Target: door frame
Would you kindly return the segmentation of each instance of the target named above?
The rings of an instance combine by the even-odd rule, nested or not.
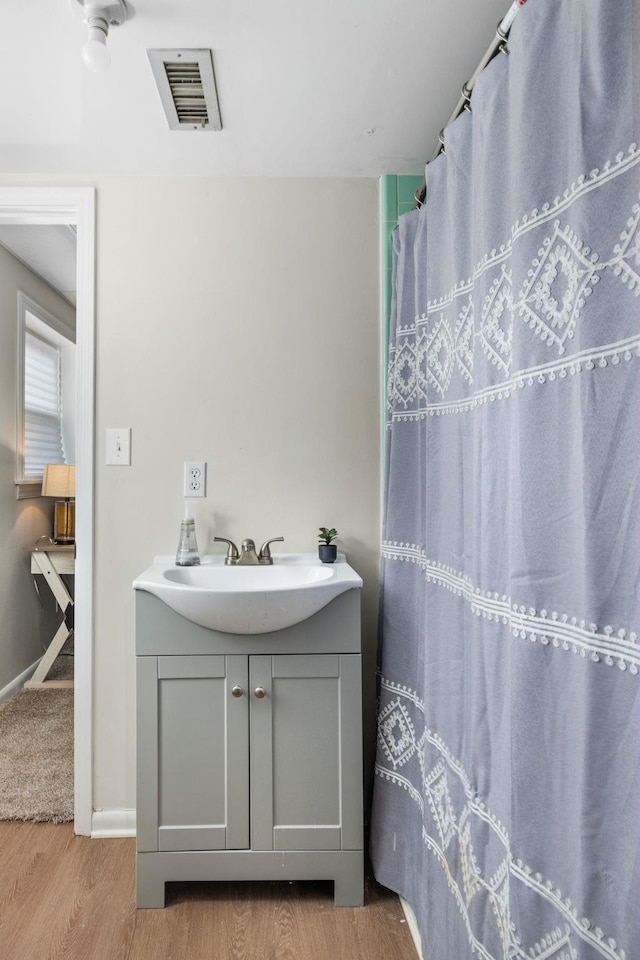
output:
[[[93,807],[93,620],[94,486],[95,332],[95,189],[91,187],[0,187],[0,225],[74,225],[77,231],[76,374],[76,562],[74,616],[74,829],[76,834],[91,835]]]

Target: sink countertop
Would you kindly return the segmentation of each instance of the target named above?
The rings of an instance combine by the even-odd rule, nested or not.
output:
[[[174,556],[157,556],[150,567],[133,581],[133,588],[154,594],[177,613],[202,626],[234,634],[266,633],[286,628],[309,618],[346,590],[363,588],[363,581],[341,553],[333,564],[322,563],[316,553],[284,554],[273,554],[273,565],[226,565],[224,554],[202,556],[200,565],[184,567],[176,565]]]

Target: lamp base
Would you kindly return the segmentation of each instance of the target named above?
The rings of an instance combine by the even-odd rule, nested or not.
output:
[[[74,542],[75,538],[75,500],[69,500],[67,501],[56,501],[54,507],[54,529],[53,538],[56,543],[61,544],[70,544]]]

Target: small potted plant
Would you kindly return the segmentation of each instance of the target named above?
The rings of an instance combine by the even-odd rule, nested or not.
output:
[[[337,555],[337,545],[331,542],[337,537],[338,533],[335,528],[319,527],[319,558],[324,563],[331,563],[335,562]]]

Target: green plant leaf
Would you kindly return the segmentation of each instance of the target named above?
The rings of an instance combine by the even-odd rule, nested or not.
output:
[[[335,528],[319,527],[319,541],[328,544],[330,544],[332,540],[336,538],[338,534],[338,532]]]

